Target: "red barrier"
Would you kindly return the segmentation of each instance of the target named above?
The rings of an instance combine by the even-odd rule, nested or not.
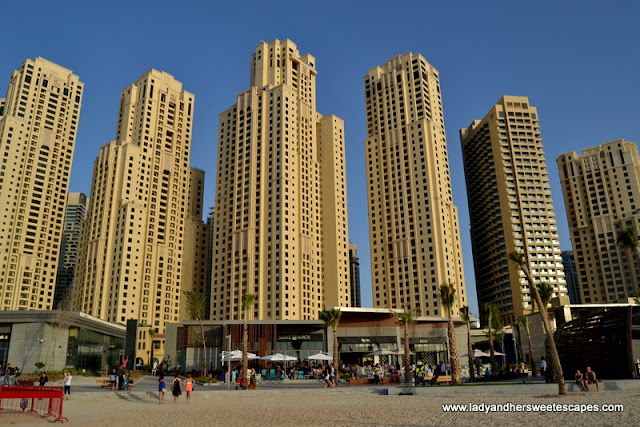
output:
[[[0,386],[0,417],[13,414],[24,414],[33,413],[38,414],[44,417],[54,417],[53,422],[63,422],[69,420],[62,416],[63,402],[63,387],[29,387],[7,386]]]

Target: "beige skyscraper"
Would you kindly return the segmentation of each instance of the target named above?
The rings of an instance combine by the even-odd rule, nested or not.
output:
[[[218,156],[215,205],[213,212],[214,233],[211,312],[212,319],[240,319],[243,293],[255,294],[257,298],[251,318],[260,319],[317,319],[323,308],[351,305],[349,281],[346,188],[343,121],[332,115],[323,118],[316,110],[315,58],[308,54],[301,56],[293,41],[260,42],[251,58],[250,88],[238,95],[236,104],[219,116]]]
[[[447,315],[440,305],[439,286],[448,283],[455,284],[457,301],[453,314],[457,315],[460,307],[467,304],[457,209],[453,204],[439,78],[438,72],[419,54],[407,53],[390,59],[386,64],[372,68],[364,78],[367,125],[367,138],[365,142],[367,169],[371,265],[374,307],[419,309],[423,315]]]
[[[619,139],[583,150],[581,155],[571,152],[559,156],[557,160],[575,259],[575,266],[583,303],[607,303],[626,300],[637,292],[640,275],[640,260],[636,252],[628,253],[617,247],[616,238],[621,231],[633,226],[636,235],[640,234],[640,159],[637,144]]]
[[[65,206],[82,97],[83,85],[71,71],[42,58],[24,61],[20,68],[11,75],[6,99],[0,99],[0,150],[2,157],[0,164],[0,213],[2,220],[0,231],[0,310],[48,310],[52,308],[64,218]]]
[[[189,164],[194,95],[181,89],[183,85],[167,73],[151,70],[122,91],[116,135],[116,140],[102,146],[95,162],[89,208],[82,233],[79,258],[74,289],[75,307],[84,312],[112,322],[124,323],[129,319],[136,319],[163,334],[165,322],[179,322],[185,246],[192,243],[185,239],[186,218],[191,215],[189,198],[191,170]],[[140,357],[147,361],[145,349],[139,347]]]
[[[210,294],[211,296],[210,275],[211,264],[210,260],[209,225],[204,223],[202,218],[203,212],[204,182],[205,172],[199,169],[192,168],[190,171],[189,186],[188,209],[186,213],[185,222],[183,262],[182,281],[181,290],[198,292],[206,296],[207,302],[205,312],[208,317]],[[182,303],[180,319],[190,319],[187,310],[187,305]]]
[[[514,323],[519,316],[532,310],[532,297],[524,276],[516,265],[508,259],[508,254],[515,251],[524,255],[536,280],[548,282],[554,289],[554,296],[567,294],[560,248],[546,164],[542,144],[537,109],[531,106],[527,97],[519,96],[503,96],[482,120],[475,120],[469,128],[460,130],[469,205],[476,285],[479,304],[494,303],[499,307],[503,321],[507,324]]]

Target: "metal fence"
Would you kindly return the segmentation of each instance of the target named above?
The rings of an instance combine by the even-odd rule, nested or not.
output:
[[[0,389],[0,419],[4,417],[14,416],[22,414],[26,415],[30,414],[45,417],[52,417],[52,422],[63,422],[69,420],[62,415],[63,403],[63,387],[32,387],[2,386]]]

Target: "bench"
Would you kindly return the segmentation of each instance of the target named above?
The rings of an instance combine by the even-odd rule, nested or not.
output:
[[[110,380],[96,380],[96,384],[97,382],[99,384],[101,388],[109,387],[109,388],[111,387],[111,383]],[[129,382],[128,387],[129,388],[131,388],[135,386],[135,383],[133,382]]]
[[[452,376],[450,375],[440,375],[442,376],[438,376],[436,383],[436,384],[447,383],[451,383],[452,380]],[[426,381],[432,382],[431,381],[433,377],[432,376],[430,377],[424,377]]]

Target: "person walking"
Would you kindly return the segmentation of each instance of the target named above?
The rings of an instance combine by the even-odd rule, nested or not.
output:
[[[65,372],[64,381],[63,383],[64,387],[64,400],[69,400],[71,386],[72,376],[70,371]]]
[[[18,377],[19,377],[21,373],[20,372],[19,367],[16,367],[14,370],[14,374],[12,380],[12,384],[10,384],[15,386],[20,384],[18,382]]]
[[[174,399],[174,404],[178,404],[178,399],[182,392],[181,387],[181,380],[180,378],[176,376],[173,380],[172,384],[171,389]]]
[[[191,374],[187,374],[187,377],[184,382],[185,386],[186,396],[186,402],[190,404],[191,397],[193,390],[195,381],[193,379]]]
[[[542,377],[546,379],[544,380],[548,383],[549,381],[547,377],[547,367],[548,369],[547,363],[545,357],[541,357],[541,365],[540,369]]]
[[[158,380],[159,403],[161,405],[164,401],[165,394],[166,382],[163,374],[160,374]]]
[[[45,372],[43,372],[41,376],[39,378],[39,386],[44,387],[48,381],[49,380]]]
[[[154,376],[156,375],[158,365],[157,361],[154,361],[152,367],[151,375]]]

